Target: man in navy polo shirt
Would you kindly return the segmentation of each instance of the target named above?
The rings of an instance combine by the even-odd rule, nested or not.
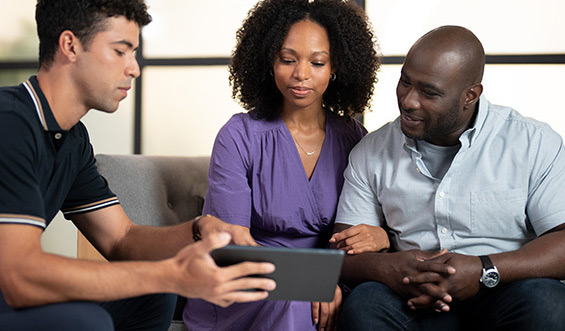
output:
[[[272,264],[247,263],[225,268],[216,267],[208,252],[227,244],[233,236],[234,243],[245,244],[253,242],[250,236],[215,218],[208,216],[173,227],[155,228],[138,226],[130,221],[104,179],[98,174],[86,127],[79,121],[91,108],[113,113],[140,72],[134,53],[138,45],[140,29],[151,21],[143,0],[38,0],[36,18],[40,43],[40,67],[37,74],[19,86],[0,88],[0,329],[108,330],[127,328],[159,330],[169,326],[175,296],[157,293],[175,293],[192,298],[201,298],[220,305],[263,299],[274,286],[274,282],[265,278],[240,277],[272,272]],[[138,260],[106,263],[75,260],[42,252],[39,238],[59,209],[63,212],[109,260]],[[196,243],[198,235],[192,232],[194,223],[204,239]],[[263,291],[240,291],[257,287]]]

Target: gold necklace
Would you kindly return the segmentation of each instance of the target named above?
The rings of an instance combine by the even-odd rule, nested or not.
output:
[[[306,151],[297,140],[293,135],[291,135],[293,139],[299,147],[307,156],[311,156],[315,154],[317,151],[319,147],[318,145],[314,151],[310,152],[306,152]]]

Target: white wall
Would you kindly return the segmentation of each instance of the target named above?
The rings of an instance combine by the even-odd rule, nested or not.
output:
[[[430,29],[443,24],[461,24],[474,31],[484,44],[487,54],[512,54],[565,53],[565,21],[561,17],[565,9],[565,2],[561,0],[539,0],[535,3],[530,0],[477,0],[472,3],[455,0],[400,0],[390,1],[366,0],[367,12],[373,23],[382,53],[386,55],[404,55],[415,40]],[[142,148],[144,154],[183,155],[209,155],[216,132],[232,114],[242,110],[231,98],[231,92],[227,80],[227,66],[172,68],[147,68],[143,74],[144,95]],[[168,57],[204,57],[209,56],[228,57],[235,43],[235,32],[256,0],[147,0],[154,20],[144,31],[146,56],[155,58]],[[488,65],[485,74],[485,93],[492,102],[512,106],[522,113],[550,123],[560,134],[565,135],[565,104],[559,102],[561,93],[565,90],[565,65],[492,66]],[[83,119],[89,130],[96,153],[128,154],[133,152],[133,99],[131,94],[122,104],[117,113],[108,115],[93,110]],[[0,13],[0,43],[24,39],[17,47],[29,47],[37,44],[33,29],[35,0],[20,0],[3,3]],[[395,118],[398,112],[394,92],[400,69],[399,65],[382,66],[375,89],[372,111],[365,115],[365,124],[370,131]],[[41,242],[46,250],[68,256],[76,256],[76,232],[74,226],[59,215],[45,232]],[[26,57],[35,58],[37,51],[33,49]],[[5,50],[0,49],[0,58]]]

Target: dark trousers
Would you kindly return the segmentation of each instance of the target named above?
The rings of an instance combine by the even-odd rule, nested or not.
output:
[[[375,330],[524,330],[565,331],[565,284],[557,280],[549,279],[531,279],[505,284],[501,284],[493,289],[481,289],[477,295],[469,299],[450,305],[450,312],[420,311],[414,311],[408,308],[406,298],[400,297],[383,284],[376,282],[368,282],[357,286],[344,302],[340,316],[339,329],[346,331]]]
[[[125,330],[146,330],[163,331],[168,329],[171,322],[177,296],[172,294],[156,294],[103,303],[85,302],[67,302],[22,309],[13,309],[7,305],[0,292],[0,330],[6,331],[11,330],[61,330],[102,331]]]

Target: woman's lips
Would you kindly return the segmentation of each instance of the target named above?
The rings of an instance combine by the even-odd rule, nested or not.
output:
[[[306,96],[313,91],[313,89],[305,87],[298,87],[294,86],[289,88],[290,92],[295,96],[299,98],[302,98]]]

